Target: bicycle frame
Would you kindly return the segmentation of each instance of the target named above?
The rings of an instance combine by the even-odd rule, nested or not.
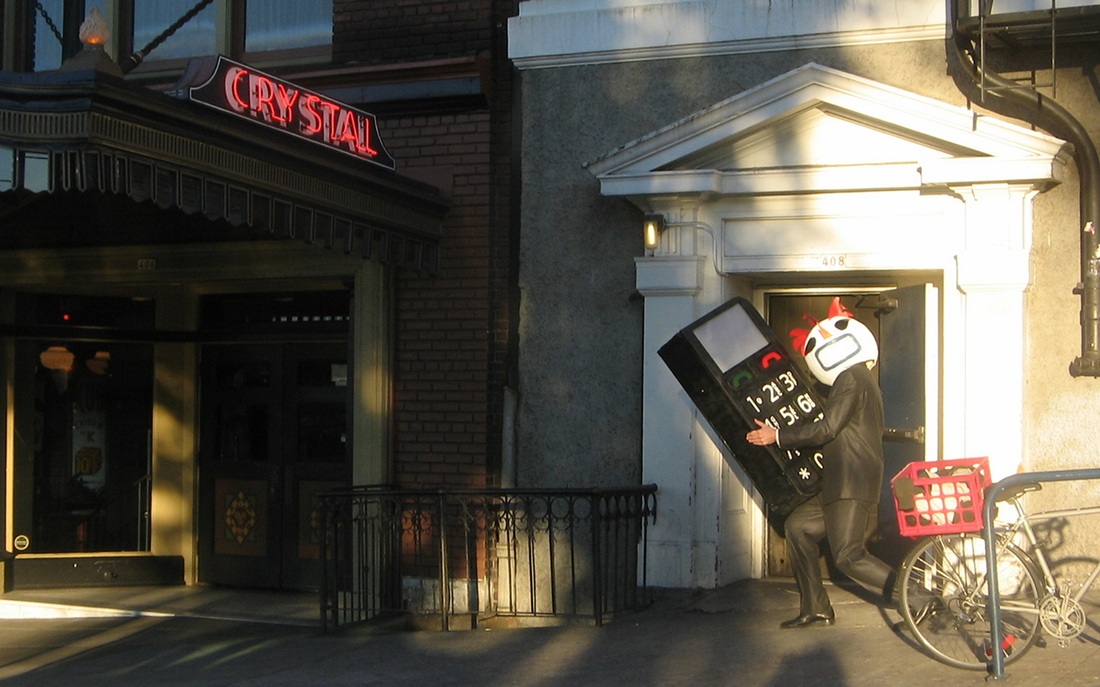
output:
[[[1007,528],[1006,533],[1022,532],[1028,545],[1023,549],[1032,557],[1043,576],[1043,580],[1049,594],[1057,594],[1060,588],[1041,544],[1031,523],[1062,518],[1071,518],[1092,515],[1100,515],[1100,506],[1071,509],[1050,510],[1033,513],[1027,513],[1016,497],[1010,500],[1014,504],[1020,516],[1017,522]],[[1068,597],[1076,602],[1080,601],[1100,575],[1100,561],[1098,561],[1078,591]]]
[[[1012,475],[992,485],[987,492],[984,507],[984,523],[982,533],[985,543],[988,570],[997,570],[997,563],[998,548],[995,544],[997,531],[994,522],[999,494],[1008,489],[1034,483],[1100,479],[1100,469],[1084,469],[1027,473]],[[988,588],[988,612],[990,619],[990,646],[1001,647],[1003,640],[1001,622],[999,581],[997,575],[989,575],[987,580]],[[1004,677],[1004,654],[994,650],[989,670],[991,679],[998,680]],[[1096,570],[1090,580],[1095,582]],[[1050,573],[1048,565],[1043,575]]]

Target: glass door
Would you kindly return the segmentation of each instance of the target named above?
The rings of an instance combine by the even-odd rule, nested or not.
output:
[[[319,579],[320,534],[314,495],[348,484],[351,475],[348,453],[347,353],[345,343],[214,344],[203,348],[200,471],[200,580],[208,583],[257,588],[316,589]]]
[[[17,395],[28,394],[17,404],[16,433],[25,440],[16,448],[14,495],[14,546],[17,553],[71,553],[149,550],[149,506],[153,373],[152,345],[57,339],[19,342],[16,355],[30,375],[17,391]]]

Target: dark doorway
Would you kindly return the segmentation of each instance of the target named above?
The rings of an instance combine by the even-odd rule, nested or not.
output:
[[[320,532],[314,497],[321,492],[349,484],[351,475],[349,421],[349,372],[345,317],[340,339],[312,338],[300,328],[312,329],[307,318],[272,322],[266,314],[256,327],[272,326],[296,341],[206,344],[202,349],[200,444],[200,552],[199,577],[203,583],[270,589],[316,589],[319,583]],[[216,311],[233,318],[256,310],[222,305]]]
[[[875,334],[880,348],[879,364],[873,369],[883,393],[886,429],[883,442],[885,463],[878,521],[878,531],[870,543],[872,551],[895,566],[910,545],[898,534],[890,481],[908,462],[925,459],[926,396],[925,388],[928,312],[930,288],[926,284],[872,293],[773,294],[768,297],[767,308],[769,325],[782,336],[794,328],[811,328],[804,315],[820,320],[827,317],[830,304],[838,294],[844,306]],[[771,575],[788,576],[792,574],[786,554],[786,544],[782,536],[782,522],[773,520],[768,537],[768,570]],[[819,390],[827,397],[829,387],[819,386]],[[804,365],[800,356],[794,354],[793,359]],[[814,378],[806,368],[807,378]]]

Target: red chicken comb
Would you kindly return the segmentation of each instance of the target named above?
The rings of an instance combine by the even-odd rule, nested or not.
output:
[[[839,296],[835,297],[830,306],[829,317],[844,316],[854,319],[854,314],[849,311],[841,304]]]
[[[808,337],[812,328],[818,324],[818,320],[809,314],[803,314],[802,318],[809,324],[809,328],[796,328],[789,331],[792,345],[799,353],[805,354],[804,348]],[[841,304],[839,295],[831,302],[828,318],[843,316],[855,319],[854,315]]]
[[[789,334],[793,348],[800,353],[804,355],[804,350],[806,342],[811,330],[819,321],[809,314],[803,314],[802,318],[809,324],[809,328],[795,328],[790,330]]]

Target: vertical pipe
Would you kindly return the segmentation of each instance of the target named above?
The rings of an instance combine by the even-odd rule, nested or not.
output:
[[[962,32],[958,23],[964,16],[958,0],[949,0],[949,16],[951,35],[948,45],[954,49],[959,65],[964,68],[971,87],[980,86],[982,96],[986,93],[985,82],[991,83],[997,97],[982,101],[984,105],[1007,116],[1020,118],[1031,112],[1030,123],[1063,137],[1073,144],[1073,154],[1080,178],[1080,248],[1081,280],[1075,290],[1081,297],[1081,355],[1070,364],[1069,371],[1072,376],[1100,377],[1100,248],[1097,241],[1096,227],[1100,222],[1100,158],[1095,144],[1082,124],[1057,102],[1030,90],[1017,88],[1011,81],[987,69],[985,64],[977,64],[968,55],[973,47],[973,39]],[[1021,108],[1025,114],[1013,110],[1012,105]],[[960,91],[967,92],[959,83]]]

